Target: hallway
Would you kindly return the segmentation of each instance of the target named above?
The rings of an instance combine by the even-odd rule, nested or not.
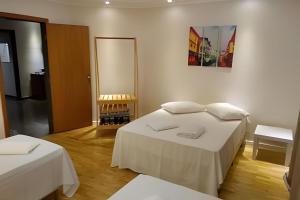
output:
[[[36,100],[30,99],[20,100],[10,97],[6,97],[7,111],[10,131],[10,135],[22,134],[34,137],[42,137],[49,134],[48,115],[48,105],[47,101]]]

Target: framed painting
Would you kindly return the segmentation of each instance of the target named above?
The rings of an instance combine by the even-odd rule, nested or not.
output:
[[[232,68],[234,51],[236,32],[236,25],[231,25],[229,26],[217,26],[195,27],[190,27],[189,38],[188,64],[190,66],[217,67],[223,67]]]

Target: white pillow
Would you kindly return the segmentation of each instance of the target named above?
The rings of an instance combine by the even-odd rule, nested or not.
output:
[[[186,101],[179,101],[177,102],[169,102],[161,105],[162,108],[167,111],[174,114],[180,114],[189,113],[200,112],[205,111],[205,106],[194,102]]]
[[[249,115],[247,112],[235,106],[228,103],[215,103],[207,105],[207,112],[208,112],[217,117],[223,120],[239,120]]]

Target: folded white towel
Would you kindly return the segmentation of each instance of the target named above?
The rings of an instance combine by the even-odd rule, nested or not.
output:
[[[205,127],[201,126],[183,126],[185,127],[180,127],[178,132],[177,135],[177,136],[182,137],[189,139],[197,139],[202,135],[203,135],[205,131]]]
[[[151,121],[147,123],[147,127],[148,126],[155,131],[161,131],[171,129],[178,128],[178,127],[174,121],[170,119],[162,119],[158,118],[156,119]]]
[[[2,141],[4,142],[0,142],[0,155],[18,155],[27,154],[34,150],[39,144],[40,143],[34,142],[10,141]]]

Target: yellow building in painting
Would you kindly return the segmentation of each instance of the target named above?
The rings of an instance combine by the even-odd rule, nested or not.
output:
[[[201,60],[200,54],[200,50],[202,39],[195,29],[192,27],[190,28],[189,41],[189,57],[188,61],[189,65],[197,65],[199,64],[199,60]]]

